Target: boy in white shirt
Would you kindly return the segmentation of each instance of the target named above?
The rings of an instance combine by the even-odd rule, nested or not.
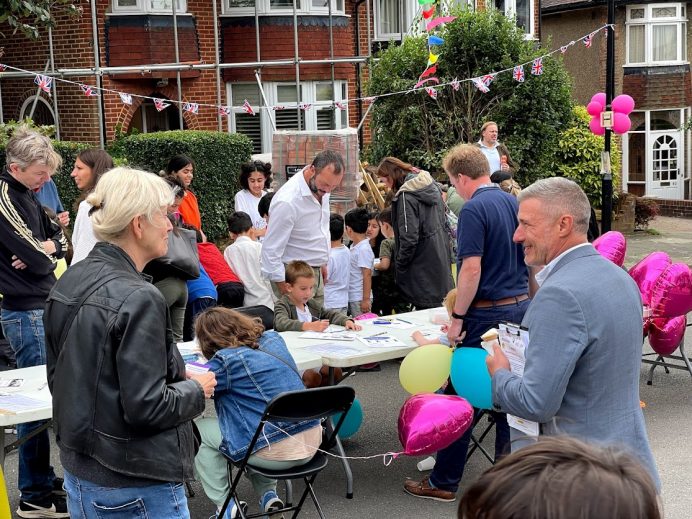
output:
[[[243,304],[247,306],[263,305],[274,310],[274,297],[268,280],[262,277],[260,268],[261,244],[254,237],[252,220],[247,213],[238,211],[230,214],[227,220],[229,235],[235,241],[224,250],[224,257],[226,261],[242,282],[245,293]]]
[[[371,311],[371,304],[372,294],[371,290],[372,282],[372,271],[374,260],[374,255],[366,234],[368,228],[369,214],[365,208],[360,207],[348,211],[345,216],[346,234],[353,243],[350,251],[349,288],[349,314],[355,317]]]
[[[326,309],[337,310],[346,314],[348,313],[349,292],[350,256],[349,249],[343,244],[344,224],[344,218],[340,215],[336,213],[331,213],[330,218],[330,226],[331,244],[327,269],[327,277],[325,282],[324,295],[324,305]]]

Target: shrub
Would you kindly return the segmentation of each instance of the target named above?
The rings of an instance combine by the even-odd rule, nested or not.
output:
[[[660,214],[660,208],[655,200],[640,197],[635,198],[635,229],[647,229],[650,221]]]
[[[115,158],[126,158],[131,167],[157,172],[165,168],[171,156],[181,154],[189,156],[196,164],[192,189],[199,201],[204,231],[210,241],[218,239],[227,235],[226,218],[234,195],[239,189],[238,179],[241,163],[251,160],[252,146],[250,139],[243,135],[211,131],[178,130],[125,136],[119,139],[116,146],[110,150]]]
[[[573,109],[573,116],[571,122],[565,130],[561,132],[558,138],[552,168],[556,175],[570,178],[580,185],[594,208],[601,208],[602,177],[601,172],[601,153],[603,149],[603,137],[594,135],[589,128],[590,117],[584,107],[578,106]],[[611,163],[613,179],[613,191],[615,198],[620,190],[620,173],[621,155],[617,139],[614,134],[611,138]]]

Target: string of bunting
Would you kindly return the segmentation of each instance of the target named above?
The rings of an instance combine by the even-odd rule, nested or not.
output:
[[[366,96],[344,100],[332,100],[331,107],[336,110],[346,110],[348,104],[361,101],[370,104],[381,98],[423,91],[433,99],[437,99],[439,89],[450,86],[457,92],[463,82],[471,82],[479,91],[486,93],[490,91],[490,86],[499,74],[511,72],[514,80],[521,83],[526,79],[524,67],[530,66],[530,75],[539,76],[543,74],[543,60],[557,53],[565,54],[569,48],[580,42],[587,48],[591,48],[594,36],[610,26],[606,24],[577,39],[532,60],[501,70],[488,73],[477,77],[462,79],[455,78],[444,84],[435,76],[440,56],[437,48],[444,43],[443,38],[431,32],[436,28],[453,21],[456,17],[448,16],[434,17],[437,6],[428,0],[418,0],[423,7],[423,18],[427,21],[426,26],[429,56],[427,66],[412,89],[390,92],[373,96]],[[104,94],[114,94],[119,96],[122,103],[126,105],[132,105],[134,98],[152,101],[157,111],[162,111],[174,104],[179,104],[186,113],[198,114],[201,107],[215,109],[220,115],[228,116],[236,110],[240,110],[250,115],[256,115],[258,109],[277,111],[290,109],[311,110],[314,104],[301,102],[293,104],[254,107],[246,98],[241,106],[207,104],[191,102],[183,102],[123,92],[118,90],[102,88],[45,74],[40,74],[16,67],[0,63],[0,79],[3,72],[10,70],[34,76],[34,83],[44,92],[50,96],[55,82],[77,86],[86,97],[97,97]],[[318,106],[331,106],[319,104]]]

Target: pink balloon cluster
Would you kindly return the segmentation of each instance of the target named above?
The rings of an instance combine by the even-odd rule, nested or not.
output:
[[[472,425],[474,412],[472,406],[463,398],[457,396],[434,394],[417,394],[408,398],[401,409],[398,421],[398,430],[400,442],[404,448],[404,453],[411,456],[432,454],[448,446],[457,439]]]
[[[630,130],[631,122],[629,115],[633,110],[635,106],[634,99],[628,95],[624,94],[616,97],[611,101],[611,107],[613,112],[613,131],[618,134],[625,134]],[[605,129],[600,122],[600,116],[606,106],[606,97],[605,93],[597,93],[591,99],[586,108],[588,113],[592,116],[589,126],[591,131],[596,135],[605,135]]]
[[[650,316],[645,316],[643,326],[644,334],[649,336],[649,343],[656,353],[663,355],[671,355],[679,345],[684,336],[686,324],[686,314],[692,310],[692,273],[687,265],[683,263],[673,263],[666,252],[653,252],[631,268],[629,273],[638,285],[644,305],[650,308]]]
[[[624,262],[627,248],[624,235],[616,231],[608,231],[595,240],[592,245],[602,256],[619,266],[622,267]]]

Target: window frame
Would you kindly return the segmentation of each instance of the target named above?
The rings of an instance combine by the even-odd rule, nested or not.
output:
[[[532,40],[536,38],[536,22],[535,20],[536,0],[528,0],[529,4],[529,27],[525,29],[524,36],[526,40]],[[504,14],[508,18],[516,18],[516,0],[505,0]],[[491,4],[491,8],[496,9],[493,1]]]
[[[145,14],[168,15],[172,15],[172,9],[149,9],[147,6],[151,0],[136,0],[136,5],[123,7],[118,6],[118,0],[113,0],[111,5],[112,9],[111,10],[112,14]],[[187,0],[177,0],[177,4],[179,5],[176,10],[176,15],[183,15],[187,14]]]
[[[373,15],[374,19],[373,27],[374,31],[374,41],[388,41],[392,40],[397,41],[401,41],[402,35],[405,36],[409,33],[409,29],[412,25],[414,20],[418,13],[418,3],[414,0],[399,0],[399,3],[403,5],[404,9],[404,30],[396,33],[386,33],[379,28],[382,20],[380,3],[384,0],[376,0],[374,3]]]
[[[255,0],[256,7],[231,7],[229,0],[223,0],[222,5],[222,15],[239,16],[255,15],[256,8],[259,16],[284,16],[293,14],[293,8],[271,8],[271,0]],[[299,0],[301,7],[296,9],[297,14],[302,15],[329,15],[329,6],[319,7],[313,7],[312,0]],[[346,0],[329,0],[332,5],[332,14],[341,16],[346,14]],[[339,4],[343,6],[341,9],[337,9]]]
[[[333,101],[348,102],[348,80],[335,80],[335,95],[329,101],[316,101],[317,85],[327,84],[331,85],[331,80],[301,81],[301,98],[299,102],[311,104],[311,109],[302,112],[304,131],[318,131],[317,124],[317,111],[333,107]],[[262,109],[260,105],[251,104],[260,122],[261,145],[259,147],[262,153],[270,153],[272,149],[272,136],[274,132],[271,118],[275,116],[275,110]],[[228,132],[237,133],[236,114],[246,113],[239,105],[233,105],[233,85],[253,85],[258,86],[256,82],[246,81],[226,82],[227,104],[233,106],[232,114],[228,117],[227,126]],[[277,81],[279,82],[263,82],[262,86],[269,106],[278,106],[278,86],[291,86],[295,89],[295,82]],[[340,112],[340,117],[335,117],[335,129],[343,129],[348,127],[349,119],[349,108],[346,102],[347,110],[333,109]]]
[[[686,27],[687,23],[685,3],[657,3],[653,4],[637,4],[627,6],[626,15],[626,44],[625,67],[643,67],[679,65],[688,63],[687,56],[687,42]],[[676,26],[676,59],[653,61],[653,27],[658,26],[672,26]],[[644,61],[630,61],[630,44],[632,27],[644,26]],[[653,11],[658,8],[675,8],[675,16],[667,17],[653,17]],[[631,18],[632,10],[644,10],[644,18]]]

